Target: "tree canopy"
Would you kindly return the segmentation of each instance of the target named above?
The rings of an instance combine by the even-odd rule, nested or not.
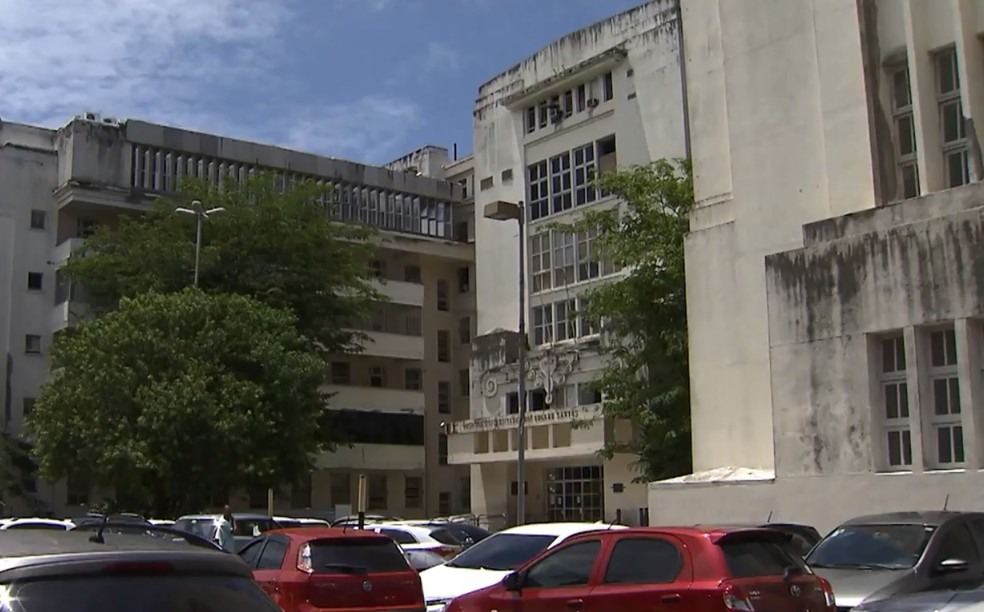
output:
[[[596,286],[589,293],[585,315],[602,323],[608,360],[596,385],[603,395],[603,413],[608,417],[632,421],[635,437],[630,441],[613,441],[604,453],[629,452],[638,455],[639,480],[657,480],[691,472],[691,441],[684,243],[694,199],[691,166],[687,160],[660,160],[650,164],[601,175],[598,187],[615,195],[623,204],[621,208],[589,212],[575,225],[575,229],[597,229],[596,256],[626,271],[620,279]]]
[[[164,293],[180,291],[194,282],[195,217],[175,212],[175,208],[199,199],[207,209],[222,207],[224,211],[213,215],[203,225],[199,288],[210,293],[235,293],[250,296],[276,308],[287,308],[297,316],[300,332],[324,354],[355,352],[361,348],[362,334],[351,331],[350,321],[366,319],[379,296],[369,279],[368,266],[374,248],[370,229],[333,222],[329,213],[335,199],[329,188],[307,181],[283,190],[274,175],[263,174],[241,183],[230,180],[218,189],[196,179],[183,182],[179,199],[159,201],[147,215],[120,218],[118,225],[101,227],[87,240],[78,257],[73,256],[64,269],[70,281],[85,288],[90,304],[102,311],[115,309],[122,299],[150,291]]]
[[[232,489],[292,481],[311,470],[312,455],[327,444],[320,425],[327,406],[319,390],[324,374],[324,360],[310,351],[296,329],[296,317],[287,309],[276,309],[244,295],[205,293],[193,287],[172,294],[148,293],[120,300],[118,309],[90,321],[59,340],[53,347],[51,381],[42,389],[28,423],[37,440],[35,454],[42,477],[52,482],[65,477],[98,486],[115,486],[118,493],[136,500],[152,500],[152,510],[162,517],[202,509],[216,496]]]

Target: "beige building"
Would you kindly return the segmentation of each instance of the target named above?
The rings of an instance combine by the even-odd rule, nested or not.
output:
[[[697,197],[687,252],[695,475],[650,486],[651,522],[762,520],[771,512],[775,520],[805,521],[825,530],[854,514],[892,509],[984,509],[984,391],[982,387],[984,264],[981,248],[983,194],[978,122],[984,123],[984,3],[973,0],[816,0],[735,3],[725,0],[687,0],[683,14],[689,108]]]
[[[600,417],[601,396],[590,386],[604,364],[597,325],[578,314],[586,294],[593,286],[619,277],[619,270],[592,259],[592,232],[574,233],[550,228],[552,224],[574,222],[587,210],[612,208],[617,200],[592,186],[596,173],[667,157],[684,157],[687,152],[680,53],[679,7],[674,0],[654,1],[565,36],[481,86],[474,112],[474,156],[448,165],[449,179],[468,181],[466,203],[475,203],[477,336],[472,345],[469,413],[448,423],[450,464],[470,466],[473,513],[515,520],[518,407],[517,372],[519,285],[518,223],[483,218],[486,205],[498,201],[523,204],[525,223],[527,292],[521,297],[529,325],[527,463],[527,521],[612,519],[620,514],[624,522],[637,523],[646,514],[645,486],[634,483],[633,456],[620,455],[605,461],[598,453],[607,443],[630,434],[625,426]]]
[[[367,224],[379,229],[379,251],[373,269],[388,300],[366,329],[372,340],[361,355],[334,358],[328,365],[328,390],[335,393],[330,406],[339,411],[354,445],[320,457],[309,486],[284,491],[276,496],[277,512],[348,513],[354,506],[359,474],[367,473],[369,510],[411,517],[460,512],[467,509],[469,485],[447,462],[440,438],[441,424],[463,400],[455,392],[467,366],[467,348],[474,319],[474,293],[469,282],[475,249],[455,229],[470,216],[461,210],[462,190],[452,183],[424,176],[132,120],[120,121],[86,113],[57,130],[0,122],[0,319],[0,353],[6,357],[6,368],[0,368],[5,430],[18,434],[46,375],[48,351],[54,334],[85,313],[84,290],[67,287],[57,270],[96,224],[111,223],[121,214],[138,214],[147,209],[150,199],[173,192],[177,180],[189,174],[215,183],[229,176],[242,179],[257,170],[275,171],[286,183],[304,178],[335,186],[341,203],[339,221]],[[92,491],[79,484],[39,485],[38,497],[57,515],[85,511]],[[249,492],[233,501],[241,508],[266,508],[266,490]]]

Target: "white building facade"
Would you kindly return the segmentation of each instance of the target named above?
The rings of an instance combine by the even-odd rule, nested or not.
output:
[[[687,245],[687,261],[695,475],[649,486],[652,523],[765,519],[803,521],[824,530],[853,515],[886,510],[965,509],[984,509],[984,377],[984,259],[980,247],[984,202],[979,141],[984,120],[984,3],[972,0],[818,0],[736,3],[720,0],[686,1],[683,22],[697,204]]]
[[[7,363],[0,376],[5,431],[18,435],[47,375],[49,349],[55,335],[86,313],[84,288],[68,287],[58,270],[95,226],[146,211],[152,198],[172,195],[181,176],[196,176],[216,184],[227,176],[242,179],[256,171],[274,171],[286,184],[305,178],[336,187],[341,221],[366,224],[378,229],[378,249],[372,268],[387,299],[365,329],[371,339],[362,354],[334,356],[326,366],[326,390],[352,445],[319,456],[309,484],[281,489],[275,497],[277,512],[329,515],[354,509],[360,473],[367,475],[369,511],[412,517],[425,517],[467,511],[470,489],[465,468],[450,466],[440,446],[440,423],[449,419],[456,402],[454,392],[466,368],[474,319],[474,293],[459,292],[459,279],[472,273],[474,246],[455,237],[460,223],[468,227],[472,211],[461,211],[461,187],[439,179],[139,121],[118,121],[87,113],[56,130],[0,122],[0,353]],[[47,510],[61,515],[84,512],[102,496],[86,483],[38,483],[37,494]],[[233,494],[231,502],[235,508],[267,509],[266,489]]]
[[[602,418],[600,395],[591,385],[605,364],[597,326],[579,314],[586,294],[593,286],[618,277],[618,270],[594,259],[591,232],[572,233],[550,226],[575,222],[586,211],[618,206],[616,199],[593,188],[597,173],[687,155],[678,2],[662,0],[646,4],[566,36],[481,86],[475,108],[474,156],[469,160],[475,215],[477,337],[472,344],[470,414],[447,424],[450,463],[470,466],[473,513],[514,520],[519,483],[516,478],[518,397],[519,224],[483,218],[485,206],[498,201],[520,204],[525,212],[526,294],[521,296],[528,323],[528,387],[526,521],[612,519],[636,524],[646,513],[645,487],[635,483],[634,456],[618,455],[607,461],[598,453],[607,443],[631,435],[626,425]]]

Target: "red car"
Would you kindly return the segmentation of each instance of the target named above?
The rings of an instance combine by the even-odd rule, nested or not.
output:
[[[676,610],[691,612],[836,612],[831,584],[813,572],[790,546],[786,533],[761,528],[729,529],[709,527],[680,527],[676,528],[638,528],[580,533],[549,549],[503,579],[502,583],[459,597],[447,605],[446,612],[658,612]]]
[[[238,555],[252,568],[255,580],[285,612],[367,611],[406,612],[420,612],[425,609],[420,577],[397,544],[387,536],[364,530],[335,528],[294,528],[268,531],[242,549]]]

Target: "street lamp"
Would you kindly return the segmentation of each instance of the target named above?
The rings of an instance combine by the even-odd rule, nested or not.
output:
[[[526,471],[525,467],[526,437],[525,426],[527,406],[526,379],[526,308],[525,299],[526,288],[524,218],[525,212],[523,202],[514,203],[502,201],[496,201],[486,205],[484,209],[484,218],[500,221],[516,221],[518,225],[519,259],[519,312],[518,331],[519,335],[518,362],[518,393],[519,409],[517,430],[518,436],[517,481],[517,525],[525,524]]]
[[[199,268],[201,244],[201,237],[202,221],[209,218],[209,215],[224,211],[224,207],[217,207],[206,210],[200,200],[194,200],[191,204],[191,208],[177,207],[176,212],[195,215],[196,219],[195,265],[194,270],[194,286],[198,287],[199,275]]]

